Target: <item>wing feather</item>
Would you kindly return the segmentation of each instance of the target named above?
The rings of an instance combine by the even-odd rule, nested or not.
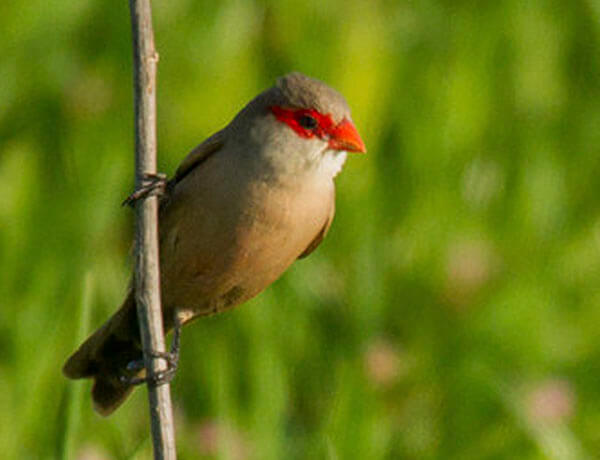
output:
[[[327,234],[331,226],[334,217],[335,211],[335,192],[332,193],[330,212],[327,219],[322,228],[308,246],[302,253],[298,258],[299,259],[305,258],[313,252],[321,243]]]
[[[225,139],[224,130],[221,130],[205,140],[191,151],[181,163],[176,172],[174,179],[175,182],[179,182],[196,167],[203,163],[207,158],[221,149],[225,143]]]

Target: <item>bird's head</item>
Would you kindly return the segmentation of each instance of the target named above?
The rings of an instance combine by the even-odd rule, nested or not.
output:
[[[284,123],[300,137],[306,139],[316,138],[326,142],[328,149],[362,153],[366,152],[366,148],[353,123],[350,116],[350,110],[346,101],[340,93],[323,83],[299,73],[292,73],[279,79],[276,87],[283,97],[280,104],[273,104],[269,108],[278,121]]]
[[[278,79],[277,84],[259,95],[236,117],[232,126],[244,140],[261,147],[261,153],[287,165],[301,164],[306,165],[319,165],[323,163],[338,162],[333,167],[335,175],[343,163],[346,152],[364,153],[367,149],[352,121],[348,104],[341,94],[322,82],[299,73],[295,72]]]

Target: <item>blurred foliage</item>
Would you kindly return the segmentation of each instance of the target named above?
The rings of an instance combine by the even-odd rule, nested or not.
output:
[[[334,226],[322,247],[256,299],[233,312],[200,321],[184,331],[181,369],[173,385],[180,459],[594,459],[600,450],[600,159],[600,4],[596,0],[475,2],[442,0],[406,1],[153,1],[159,64],[159,149],[161,170],[171,173],[189,149],[226,124],[246,102],[284,73],[297,69],[330,83],[346,96],[370,153],[350,159],[338,182],[338,209]],[[131,50],[127,2],[7,0],[0,7],[0,453],[5,459],[138,459],[150,457],[145,390],[139,390],[112,418],[100,419],[90,407],[89,383],[68,383],[59,372],[66,355],[118,306],[128,283],[132,213],[118,206],[133,186]]]

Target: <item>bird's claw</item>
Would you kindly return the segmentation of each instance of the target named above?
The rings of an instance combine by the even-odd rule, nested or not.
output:
[[[142,377],[129,377],[124,375],[120,377],[121,381],[129,385],[136,386],[143,384],[150,384],[154,386],[158,386],[169,383],[173,380],[177,370],[177,366],[171,367],[170,365],[166,370],[160,371],[150,375]]]
[[[146,372],[145,377],[134,376],[145,369],[144,359],[134,360],[128,363],[126,368],[129,375],[120,375],[121,382],[135,386],[147,383],[155,386],[159,386],[171,382],[177,371],[179,359],[181,324],[177,321],[175,321],[172,343],[169,351],[163,351],[149,350],[148,355],[152,358],[165,360],[167,364],[167,369],[151,373]]]
[[[144,174],[141,186],[137,189],[122,202],[122,206],[127,205],[133,207],[136,201],[153,195],[160,196],[164,194],[167,184],[166,175],[162,173],[157,173],[155,174]]]

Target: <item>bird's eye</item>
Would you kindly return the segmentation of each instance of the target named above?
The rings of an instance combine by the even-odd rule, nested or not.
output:
[[[318,124],[316,119],[310,115],[306,114],[303,114],[298,120],[298,122],[303,128],[311,130],[317,127]]]

